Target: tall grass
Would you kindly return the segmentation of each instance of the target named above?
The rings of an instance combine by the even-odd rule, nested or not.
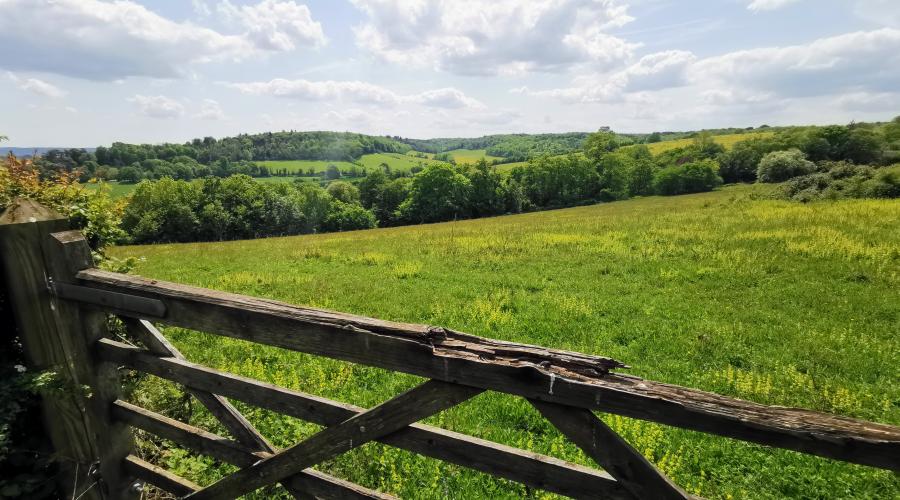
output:
[[[611,356],[630,364],[637,375],[770,404],[796,406],[900,425],[900,200],[847,200],[803,204],[766,199],[758,186],[735,186],[711,193],[665,198],[654,197],[594,206],[451,223],[249,241],[116,248],[114,256],[141,258],[136,273],[151,277],[388,319],[441,325],[489,337]],[[900,479],[893,473],[604,414],[603,418],[673,479],[693,493],[713,498],[896,498],[900,493]],[[374,405],[417,383],[414,377],[168,327],[165,332],[192,361],[362,406]],[[456,467],[371,443],[320,468],[370,487],[413,498],[505,498],[549,495]],[[431,424],[586,464],[592,463],[520,399],[500,394],[486,394],[428,420]],[[189,412],[180,390],[150,376],[138,381],[132,397],[142,404],[224,433],[196,403]],[[230,469],[210,461],[145,440],[142,452],[196,481],[207,484]],[[245,406],[250,419],[279,446],[288,446],[316,431],[316,426]],[[256,494],[260,498],[279,493],[272,489]]]

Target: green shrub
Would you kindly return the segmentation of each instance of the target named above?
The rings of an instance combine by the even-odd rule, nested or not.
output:
[[[702,160],[694,162],[672,166],[658,170],[654,176],[654,187],[659,194],[668,195],[673,195],[709,191],[722,184],[722,180],[718,173],[718,164],[712,160]]]
[[[329,184],[326,190],[332,197],[345,203],[360,203],[360,190],[356,187],[348,182],[344,181],[334,181]]]
[[[323,224],[323,229],[327,231],[344,231],[362,229],[368,229],[376,227],[376,219],[373,213],[358,204],[348,203],[335,199],[330,204],[328,213]]]
[[[792,178],[808,174],[814,171],[816,165],[807,160],[805,154],[796,148],[784,151],[775,151],[767,154],[760,160],[757,172],[757,178],[759,182],[769,183],[782,182]]]

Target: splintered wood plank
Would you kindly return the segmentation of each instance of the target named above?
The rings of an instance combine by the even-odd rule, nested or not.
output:
[[[271,457],[243,469],[187,497],[198,500],[223,500],[235,498],[282,479],[306,468],[332,458],[380,437],[404,428],[410,424],[468,400],[483,391],[471,387],[430,380],[340,424],[324,429],[306,440]]]
[[[632,498],[630,494],[607,473],[554,458],[422,424],[413,424],[406,428],[378,439],[379,442],[521,483],[528,486],[575,498]],[[338,424],[366,410],[355,406],[295,391],[252,379],[224,372],[176,358],[155,356],[137,348],[109,340],[103,340],[98,347],[98,355],[115,362],[198,390],[211,391],[260,407],[325,426]]]
[[[441,328],[383,321],[369,318],[289,305],[284,303],[91,269],[77,273],[84,285],[162,300],[168,308],[163,323],[426,377],[523,396],[527,398],[619,414],[684,428],[881,468],[900,470],[900,427],[799,409],[763,405],[702,391],[611,372],[623,363],[606,358],[483,339]]]
[[[162,489],[167,492],[180,496],[185,496],[200,489],[200,486],[167,470],[145,461],[133,455],[129,455],[124,460],[123,469],[135,477]]]
[[[684,500],[690,498],[680,487],[663,474],[641,454],[597,417],[590,410],[531,400],[531,404],[558,429],[608,472],[637,498]]]
[[[271,457],[273,453],[252,450],[240,443],[189,425],[123,401],[116,401],[112,408],[112,416],[117,420],[177,443],[186,448],[241,467],[246,467],[261,460]],[[361,486],[312,469],[306,469],[280,482],[287,488],[300,492],[303,498],[348,499],[373,499],[388,500],[394,497],[365,488]]]

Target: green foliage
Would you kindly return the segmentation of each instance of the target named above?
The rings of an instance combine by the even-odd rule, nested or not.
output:
[[[768,139],[751,139],[736,143],[731,149],[719,155],[720,173],[725,183],[744,182],[755,182],[759,163],[765,154],[774,151],[777,147],[775,141]]]
[[[615,133],[610,131],[598,131],[588,136],[585,140],[583,146],[583,150],[586,157],[596,164],[601,160],[603,156],[617,149],[622,145],[619,139]]]
[[[525,161],[543,155],[556,155],[567,154],[581,149],[584,140],[588,134],[576,132],[577,133],[547,134],[514,134],[494,135],[475,138],[441,138],[424,140],[408,139],[400,139],[418,151],[437,154],[455,150],[486,150],[486,154],[503,158],[509,162]],[[451,159],[449,155],[445,157],[434,157],[445,162]]]
[[[609,201],[625,199],[629,197],[631,175],[634,171],[637,161],[633,159],[630,155],[623,153],[608,153],[601,156],[596,162],[596,166],[599,176],[599,183],[601,187],[600,195],[600,199],[604,201]]]
[[[501,175],[497,173],[496,168],[487,165],[485,161],[481,160],[474,166],[464,171],[470,182],[471,186],[468,201],[472,217],[481,217],[501,214],[506,212],[507,202],[506,185]]]
[[[757,176],[759,182],[769,183],[782,182],[791,178],[811,173],[815,168],[814,164],[806,159],[806,155],[801,151],[797,149],[792,149],[784,151],[774,151],[763,156],[758,165]]]
[[[32,372],[25,369],[26,364],[4,289],[0,285],[0,330],[4,333],[0,338],[0,472],[0,498],[58,498],[62,496],[55,490],[56,462],[59,458],[53,451],[42,426],[42,418],[37,393],[65,390],[69,392],[83,388],[70,387],[53,372]],[[41,168],[30,161],[21,161],[10,154],[0,166],[0,213],[17,197],[33,199],[69,218],[73,227],[83,231],[97,259],[107,263],[104,248],[125,236],[119,227],[122,206],[109,198],[108,190],[88,191],[75,182],[78,172],[59,172],[54,176],[43,177]]]
[[[467,177],[457,171],[453,166],[441,164],[428,166],[414,177],[410,186],[409,197],[401,203],[399,209],[403,219],[413,223],[432,222],[451,220],[468,217],[468,199],[471,188],[471,183]]]
[[[512,179],[521,185],[532,204],[537,207],[551,207],[570,206],[596,199],[600,190],[600,177],[595,167],[583,156],[571,154],[563,157],[541,157],[531,161],[528,165],[514,169],[511,174]]]
[[[338,233],[213,244],[162,245],[115,248],[116,257],[142,257],[135,272],[145,276],[385,319],[437,325],[493,338],[613,357],[632,365],[631,374],[767,404],[800,407],[900,425],[900,388],[893,373],[900,341],[896,334],[898,274],[896,270],[900,203],[896,200],[826,200],[811,207],[766,196],[772,185],[730,185],[714,192],[673,197],[656,197],[506,217],[372,231],[357,235]],[[898,498],[900,479],[895,473],[601,413],[604,421],[689,493],[707,498]],[[363,407],[372,407],[421,382],[418,377],[171,327],[163,332],[193,362]],[[322,471],[405,498],[553,498],[549,494],[378,444],[371,444],[316,467]],[[594,467],[594,463],[519,397],[485,394],[427,420],[428,424]],[[222,434],[226,433],[198,403],[186,409],[177,385],[146,376],[131,396],[139,404]],[[239,407],[277,447],[291,446],[321,427],[247,405]],[[232,470],[229,466],[173,450],[158,461],[193,480],[206,485]],[[272,490],[249,498],[287,498],[284,492]],[[154,443],[143,442],[142,453],[160,454]]]
[[[210,240],[214,241],[297,234],[327,230],[343,230],[374,227],[374,216],[358,204],[359,192],[353,185],[340,182],[326,190],[310,183],[260,183],[247,176],[237,175],[223,179],[212,177],[190,182],[165,178],[156,182],[142,181],[129,199],[122,225],[136,243]]]
[[[344,181],[331,182],[326,189],[327,193],[333,198],[345,203],[356,204],[360,204],[360,190],[354,185]]]
[[[323,222],[323,230],[328,231],[343,231],[374,228],[377,224],[375,216],[372,212],[364,208],[357,203],[345,202],[336,198],[330,203],[328,213]]]
[[[783,185],[783,197],[794,200],[805,202],[822,199],[861,198],[900,198],[900,165],[878,168],[867,166],[859,166],[843,162],[823,163],[821,172],[793,178]]]
[[[722,179],[718,176],[719,166],[715,161],[708,159],[669,167],[659,170],[654,176],[654,185],[657,192],[664,195],[672,195],[710,191],[722,184]]]

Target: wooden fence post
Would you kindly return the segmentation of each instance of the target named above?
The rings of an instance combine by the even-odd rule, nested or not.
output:
[[[132,480],[123,474],[123,460],[133,447],[131,433],[124,425],[113,423],[109,417],[109,403],[118,396],[118,383],[114,367],[107,363],[95,363],[92,354],[93,343],[106,333],[105,315],[57,298],[51,291],[55,283],[72,283],[76,271],[92,266],[90,249],[79,231],[68,231],[68,221],[53,211],[31,200],[16,199],[0,217],[0,258],[3,262],[9,299],[29,369],[55,371],[65,389],[49,391],[42,399],[45,428],[59,458],[61,497],[77,496],[87,499],[132,498]]]

